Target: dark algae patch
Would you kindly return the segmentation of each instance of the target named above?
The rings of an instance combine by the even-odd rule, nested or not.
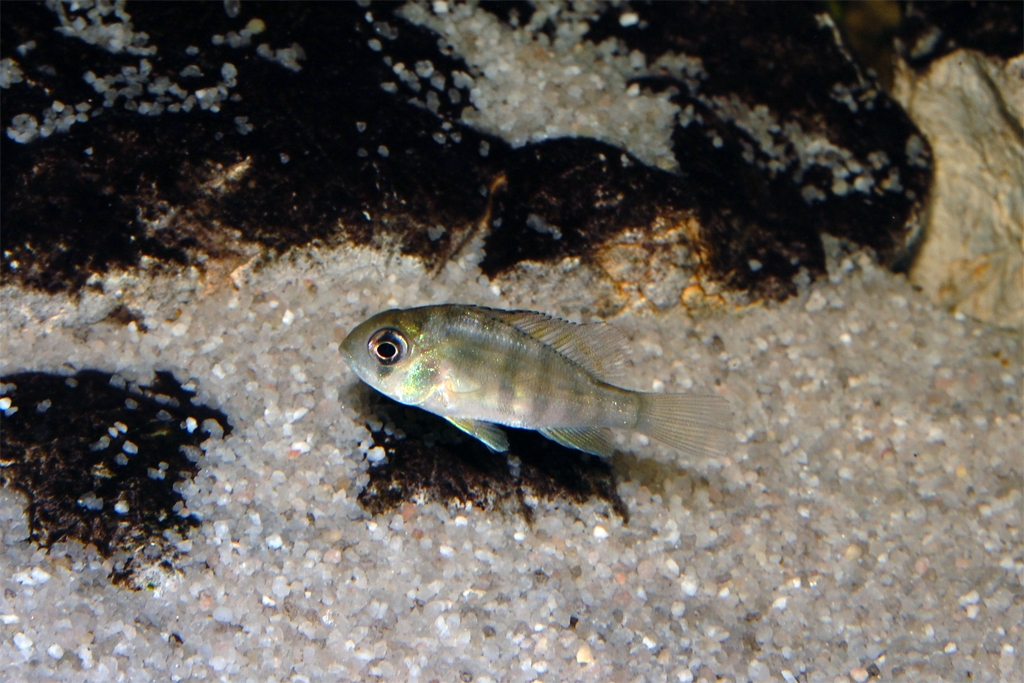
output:
[[[371,412],[376,416],[370,425],[375,445],[384,448],[387,461],[370,467],[368,483],[357,499],[370,514],[378,515],[393,511],[406,502],[438,502],[444,505],[463,506],[467,504],[533,520],[537,503],[564,501],[580,504],[593,497],[606,502],[611,510],[628,522],[628,510],[617,493],[615,473],[610,463],[559,445],[532,431],[507,429],[510,453],[493,453],[476,440],[462,434],[441,418],[414,408],[408,408],[364,387],[359,389],[367,394]]]
[[[0,483],[26,495],[30,539],[44,548],[72,540],[94,546],[100,555],[112,560],[115,582],[129,582],[143,554],[147,560],[174,556],[174,548],[165,545],[165,534],[185,535],[200,523],[188,513],[177,486],[197,473],[201,443],[214,433],[231,431],[224,413],[191,403],[191,395],[167,372],[156,372],[156,381],[150,386],[129,385],[121,376],[86,369],[70,376],[33,372],[3,376],[4,396],[11,401],[0,424]]]

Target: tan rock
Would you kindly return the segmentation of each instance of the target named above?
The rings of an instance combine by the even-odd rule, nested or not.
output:
[[[934,159],[934,180],[926,218],[924,241],[909,276],[938,303],[981,320],[1016,329],[1024,325],[1024,137],[1024,54],[1008,61],[961,49],[934,62],[924,74],[918,75],[904,65],[898,67],[894,94],[931,143]]]

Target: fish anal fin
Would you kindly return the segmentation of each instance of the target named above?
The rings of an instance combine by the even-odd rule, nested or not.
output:
[[[491,450],[497,452],[506,452],[509,447],[507,438],[503,430],[493,423],[469,419],[446,417],[449,422],[462,431],[481,441]]]
[[[625,374],[625,354],[628,343],[626,336],[618,329],[608,323],[579,324],[531,311],[509,311],[471,306],[477,310],[512,327],[546,345],[579,365],[596,378],[605,381],[620,380]]]
[[[550,428],[538,430],[546,437],[564,446],[609,459],[614,453],[614,447],[609,430],[604,428]]]

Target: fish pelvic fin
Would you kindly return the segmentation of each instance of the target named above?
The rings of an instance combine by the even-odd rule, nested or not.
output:
[[[544,436],[564,446],[575,449],[594,455],[609,458],[614,454],[614,447],[609,430],[602,428],[576,428],[554,429],[549,428],[538,430]]]
[[[506,452],[509,448],[508,440],[503,430],[495,424],[478,420],[444,417],[454,426],[484,443],[493,452]]]
[[[635,429],[688,455],[698,457],[710,457],[728,454],[733,437],[729,429],[732,417],[727,400],[715,395],[689,394],[662,394],[640,393],[639,421]]]

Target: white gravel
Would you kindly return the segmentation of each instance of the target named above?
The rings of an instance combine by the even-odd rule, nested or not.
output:
[[[873,667],[898,680],[1017,680],[1021,675],[1022,576],[1021,525],[1021,336],[950,316],[861,254],[838,263],[828,279],[786,303],[694,319],[677,307],[659,314],[631,307],[615,319],[633,338],[631,385],[644,389],[659,380],[667,391],[718,387],[736,409],[736,446],[731,456],[706,462],[679,461],[668,451],[631,442],[636,455],[618,458],[627,525],[601,502],[541,504],[534,526],[494,513],[429,504],[407,506],[390,518],[368,518],[355,499],[367,479],[367,436],[351,374],[336,352],[348,328],[383,307],[454,301],[534,308],[573,318],[600,306],[581,271],[552,268],[541,290],[524,277],[491,283],[480,277],[472,254],[432,277],[414,259],[351,248],[299,254],[238,278],[191,275],[178,278],[108,276],[104,294],[85,292],[80,301],[0,288],[1,372],[95,367],[145,381],[158,368],[197,382],[200,400],[226,411],[235,429],[226,439],[206,441],[199,475],[183,494],[204,525],[179,547],[185,550],[180,575],[150,570],[151,590],[133,593],[109,584],[109,564],[76,544],[46,551],[27,543],[21,496],[0,493],[0,676],[4,681],[221,679],[234,681],[397,680],[552,681],[565,680],[857,680]],[[119,302],[141,312],[149,331],[97,322]]]

